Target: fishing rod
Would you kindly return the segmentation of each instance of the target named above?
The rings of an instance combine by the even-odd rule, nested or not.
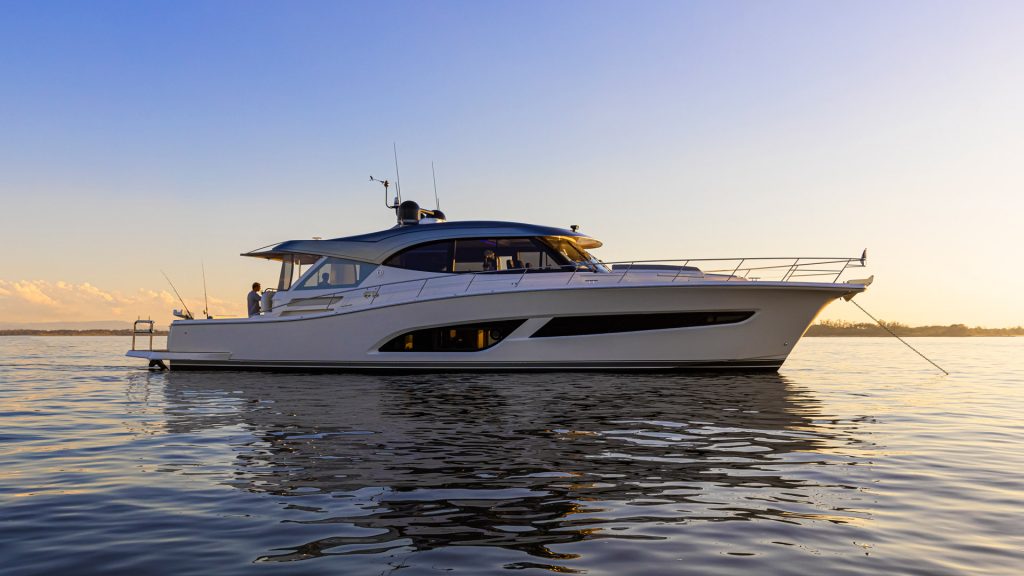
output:
[[[207,287],[205,273],[205,263],[201,260],[203,282],[204,294],[204,316],[208,319],[212,319],[208,311],[209,309],[208,304]]]
[[[161,269],[161,272],[172,288],[175,294],[183,305],[186,315],[183,317],[190,320],[195,318],[190,311],[182,298],[176,289],[169,277]]]

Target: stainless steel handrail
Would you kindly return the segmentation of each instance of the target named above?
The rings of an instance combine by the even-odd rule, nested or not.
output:
[[[153,338],[155,331],[155,322],[150,319],[144,320],[138,319],[133,323],[132,334],[132,350],[136,350],[136,335],[140,334],[149,336],[149,350],[153,350]],[[147,326],[140,330],[140,325]]]
[[[836,283],[843,272],[851,268],[866,266],[860,257],[849,258],[841,257],[758,257],[754,258],[706,258],[643,260],[601,262],[610,270],[606,272],[591,272],[603,276],[619,276],[616,284],[621,283],[636,265],[682,263],[669,282],[673,283],[681,277],[689,279],[693,276],[682,276],[683,266],[703,262],[736,262],[734,267],[700,270],[702,277],[709,275],[726,276],[726,282],[738,278],[746,280],[753,271],[780,270],[783,276],[777,282],[788,282],[797,277],[836,275],[832,283]],[[419,300],[429,283],[436,280],[469,277],[462,294],[468,293],[477,276],[492,276],[521,270],[516,269],[465,272],[354,287],[319,295],[300,298],[281,305],[285,307],[295,301],[329,298],[331,302],[322,308],[327,311],[333,308],[336,300],[342,301],[348,293],[361,292],[371,298],[369,304],[373,304],[380,295],[383,288],[416,283],[421,285],[412,300]],[[519,288],[531,269],[522,267],[522,273],[516,281],[509,283],[514,288]],[[787,261],[781,264],[743,267],[746,262]],[[565,285],[569,285],[578,276],[579,268],[574,268]],[[565,273],[569,270],[545,270],[533,269],[535,273]],[[615,271],[611,267],[619,264],[628,266],[621,272]],[[835,264],[837,269],[810,268]],[[595,283],[586,283],[580,287],[589,287]],[[738,274],[742,268],[744,274]]]

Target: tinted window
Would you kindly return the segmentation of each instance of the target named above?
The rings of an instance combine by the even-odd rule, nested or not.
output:
[[[515,320],[493,321],[475,324],[463,324],[412,331],[398,336],[381,346],[380,352],[473,352],[487,349],[496,345],[522,324],[525,320]]]
[[[442,241],[419,245],[395,254],[385,261],[385,265],[400,268],[441,273],[460,272],[543,270],[555,270],[572,269],[572,261],[587,258],[567,240],[568,246],[552,245],[536,238],[475,238]]]
[[[532,335],[531,338],[586,335],[681,328],[739,323],[753,316],[754,311],[713,311],[711,312],[690,312],[647,314],[625,314],[558,317],[553,318]]]
[[[590,256],[577,247],[575,243],[565,238],[557,237],[545,237],[543,241],[564,257],[574,262],[585,263],[592,259]]]
[[[542,241],[556,252],[560,256],[576,264],[580,268],[591,270],[607,271],[609,270],[591,255],[577,245],[574,241],[561,237],[544,237]]]
[[[519,270],[530,269],[542,270],[549,269],[560,270],[569,262],[538,241],[530,238],[499,238],[497,239],[461,239],[455,241],[455,272],[464,272]]]
[[[455,241],[455,272],[493,271],[498,269],[498,262],[496,250],[498,241],[494,239],[461,239]]]
[[[298,285],[298,289],[318,289],[351,287],[360,284],[377,266],[377,265],[336,258],[326,258]]]
[[[384,264],[393,267],[432,272],[450,272],[452,264],[451,247],[452,242],[447,240],[420,245],[410,248],[391,256]]]

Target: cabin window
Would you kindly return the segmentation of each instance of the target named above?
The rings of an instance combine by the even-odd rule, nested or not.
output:
[[[493,347],[503,340],[526,321],[522,319],[513,320],[491,321],[472,324],[463,324],[424,329],[408,332],[395,337],[379,348],[380,352],[477,352]]]
[[[352,287],[356,286],[372,273],[377,266],[373,264],[344,259],[330,257],[323,260],[315,267],[298,286],[299,289],[326,289]]]
[[[474,272],[540,270],[560,270],[570,262],[560,257],[543,244],[531,238],[497,238],[495,239],[460,239],[455,241],[455,272]]]
[[[278,291],[284,291],[289,289],[292,283],[296,267],[295,256],[286,256],[282,261],[282,265],[279,277],[279,282],[277,288]]]
[[[610,271],[606,266],[593,256],[581,248],[573,241],[567,238],[554,236],[549,236],[542,239],[543,243],[547,245],[561,257],[573,263],[576,268],[600,272],[608,272]]]
[[[445,241],[433,242],[416,246],[402,251],[385,260],[384,265],[393,267],[430,272],[447,273],[452,271],[452,241],[446,239]]]
[[[755,311],[704,311],[694,312],[595,315],[558,317],[553,318],[533,334],[531,338],[574,336],[685,328],[741,323],[753,316]]]
[[[543,238],[470,238],[433,242],[412,247],[397,253],[383,263],[388,266],[422,271],[443,273],[519,271],[554,271],[571,270],[580,265],[589,269],[595,261],[591,256],[577,247],[569,240],[557,237]]]
[[[583,264],[587,264],[593,259],[590,255],[583,251],[573,242],[565,238],[559,237],[544,237],[543,241],[563,257],[573,262]]]

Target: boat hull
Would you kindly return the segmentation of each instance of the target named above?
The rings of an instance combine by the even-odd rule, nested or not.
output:
[[[483,293],[372,306],[346,312],[305,316],[228,320],[179,321],[171,325],[167,351],[131,355],[169,360],[171,369],[243,369],[321,371],[466,371],[568,370],[643,371],[718,370],[777,371],[816,316],[830,301],[864,288],[839,285],[762,283],[737,283],[575,288]],[[535,333],[553,317],[600,315],[609,318],[618,315],[753,311],[751,317],[735,323],[623,332],[547,337],[538,337]],[[418,329],[501,320],[523,320],[522,324],[493,347],[473,352],[380,352],[380,348],[393,337]]]

